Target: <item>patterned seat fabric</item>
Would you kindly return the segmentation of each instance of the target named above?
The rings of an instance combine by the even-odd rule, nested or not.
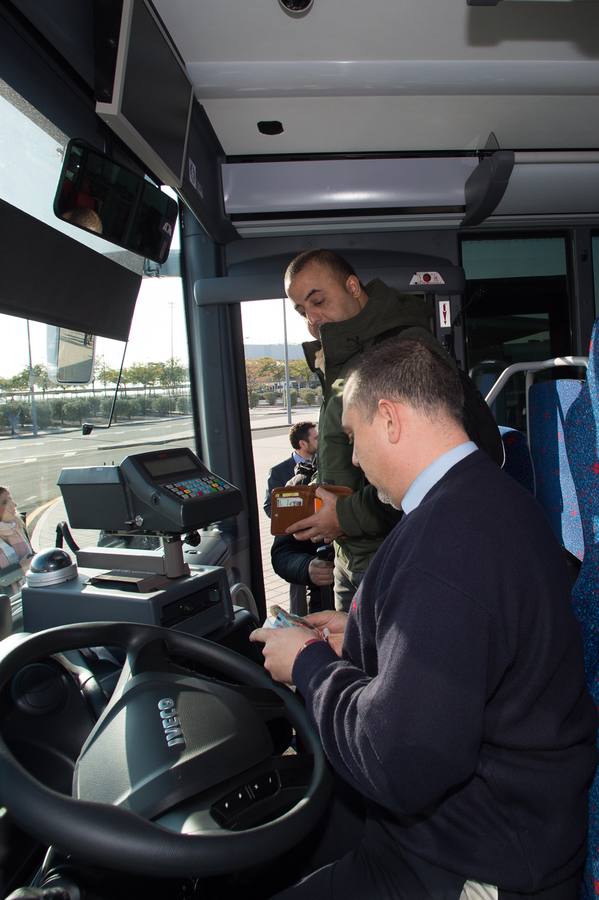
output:
[[[564,435],[573,479],[578,499],[581,527],[584,544],[583,562],[572,593],[574,610],[582,626],[587,686],[595,702],[599,703],[599,472],[598,432],[599,428],[599,319],[593,329],[586,380],[566,412]],[[582,891],[582,896],[589,899],[599,897],[599,774],[597,774],[591,788],[589,806],[589,850]]]
[[[566,450],[565,429],[566,421],[579,402],[585,383],[574,379],[534,383],[529,391],[528,416],[532,459],[535,479],[535,495],[545,509],[552,527],[560,543],[571,553],[579,559],[583,559],[585,547],[577,493],[571,469],[570,449]]]
[[[498,426],[505,451],[505,458],[503,470],[534,494],[534,476],[531,456],[525,436],[521,431],[505,426]]]

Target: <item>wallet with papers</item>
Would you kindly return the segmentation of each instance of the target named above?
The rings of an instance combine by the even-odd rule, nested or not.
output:
[[[275,487],[271,493],[271,535],[283,534],[290,525],[316,512],[322,503],[315,493],[318,487],[339,495],[347,496],[353,493],[352,489],[345,486],[325,484],[321,485],[316,484],[304,485]]]

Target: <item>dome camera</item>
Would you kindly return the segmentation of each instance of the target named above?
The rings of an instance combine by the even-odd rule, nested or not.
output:
[[[290,16],[298,18],[306,15],[310,11],[314,4],[314,0],[278,0],[280,6],[284,11],[284,12]]]
[[[64,582],[77,577],[77,566],[72,560],[69,554],[62,549],[54,547],[37,553],[32,560],[26,578],[28,587],[41,587]]]

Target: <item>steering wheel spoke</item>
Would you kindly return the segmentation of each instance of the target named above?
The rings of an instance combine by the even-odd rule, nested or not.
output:
[[[129,671],[129,676],[133,677],[148,672],[157,673],[162,672],[166,673],[172,671],[172,664],[165,643],[163,639],[152,636],[148,640],[132,643],[128,649],[127,656],[127,667]]]
[[[34,836],[94,865],[159,877],[211,876],[263,863],[290,848],[315,826],[326,806],[331,785],[322,749],[300,702],[292,691],[274,682],[263,668],[228,649],[182,632],[128,623],[91,623],[54,629],[26,637],[0,659],[0,690],[21,667],[46,656],[86,646],[121,646],[127,651],[127,664],[111,700],[82,748],[74,779],[74,798],[51,791],[23,769],[0,738],[0,777],[3,801],[19,825]],[[200,677],[176,663],[183,658],[217,677]],[[300,753],[286,752],[295,734]],[[277,722],[286,722],[286,733],[277,738]]]

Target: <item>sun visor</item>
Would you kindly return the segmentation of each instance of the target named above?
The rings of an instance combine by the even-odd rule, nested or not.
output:
[[[0,199],[0,312],[40,321],[121,341],[127,340],[142,276],[136,273]]]

